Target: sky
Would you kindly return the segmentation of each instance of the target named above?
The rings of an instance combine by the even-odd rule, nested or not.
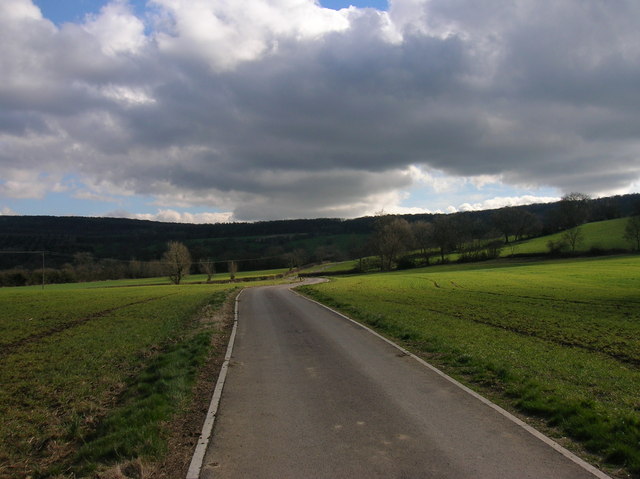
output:
[[[596,196],[640,192],[640,1],[561,0],[543,5],[533,0],[367,0],[350,2],[301,0],[1,0],[0,9],[0,214],[106,216],[196,223],[327,217],[348,218],[383,213],[454,212],[558,200],[565,193],[577,191]]]

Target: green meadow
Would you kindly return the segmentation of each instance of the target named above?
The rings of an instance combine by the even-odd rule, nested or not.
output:
[[[393,338],[455,377],[488,395],[504,406],[545,423],[554,435],[571,437],[578,447],[597,459],[623,468],[640,477],[640,256],[624,256],[600,259],[588,258],[548,261],[503,260],[465,265],[453,264],[393,273],[338,277],[327,283],[303,287],[304,292]]]
[[[0,289],[0,418],[0,477],[84,477],[96,469],[131,458],[157,458],[166,452],[166,423],[186,405],[199,368],[211,352],[212,338],[226,333],[221,323],[201,320],[204,314],[216,311],[236,288],[234,284],[124,287],[96,287],[95,282],[82,285],[64,285],[48,286],[43,290],[33,287]]]
[[[576,252],[587,252],[591,250],[597,250],[601,251],[612,250],[630,250],[632,245],[628,241],[624,239],[624,231],[628,218],[617,219],[588,223],[580,226],[583,234],[583,240],[576,247]],[[550,240],[556,242],[562,239],[563,232],[555,234],[523,241],[504,248],[502,253],[503,255],[520,254],[542,254],[549,252],[547,244]]]
[[[89,283],[85,283],[85,286],[103,287],[112,286],[118,287],[125,286],[165,285],[171,284],[167,277],[153,277],[151,278],[145,278],[122,280],[105,281]],[[289,271],[286,267],[281,269],[277,269],[254,271],[240,271],[235,274],[235,279],[239,281],[247,281],[273,279],[286,275]],[[183,279],[182,284],[194,284],[207,282],[207,274],[192,274]],[[228,272],[212,274],[211,283],[230,281],[231,279]]]

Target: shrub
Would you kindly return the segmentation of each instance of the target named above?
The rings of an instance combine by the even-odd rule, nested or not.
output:
[[[413,268],[417,267],[415,259],[410,256],[403,256],[398,260],[397,265],[397,269],[400,270],[404,270]]]
[[[563,250],[567,249],[567,245],[564,240],[560,239],[555,241],[550,239],[547,243],[547,247],[551,256],[560,256],[563,254]]]

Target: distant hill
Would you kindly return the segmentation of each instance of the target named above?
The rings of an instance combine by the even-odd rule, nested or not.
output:
[[[0,216],[0,251],[51,251],[49,265],[58,266],[72,260],[75,253],[88,252],[96,258],[110,258],[124,260],[134,259],[145,261],[160,259],[168,241],[181,241],[188,245],[194,259],[214,257],[220,260],[254,258],[281,255],[296,248],[316,247],[320,243],[330,246],[335,244],[342,249],[348,249],[348,237],[353,237],[356,243],[370,231],[373,218],[367,218],[345,221],[338,219],[292,220],[247,223],[209,224],[189,224],[167,223],[127,219],[105,218],[36,216]],[[19,266],[38,267],[38,260],[29,256],[0,254],[0,270]],[[319,242],[317,238],[324,238],[324,242]]]
[[[294,252],[309,261],[328,259],[337,260],[357,257],[355,251],[362,250],[373,228],[376,217],[366,217],[354,219],[307,219],[221,224],[182,224],[111,218],[33,216],[0,216],[0,251],[26,252],[31,251],[48,251],[47,262],[48,267],[59,267],[72,261],[76,253],[90,253],[96,259],[138,260],[149,261],[159,259],[166,248],[166,242],[173,240],[184,242],[189,248],[195,260],[212,257],[219,261],[238,259],[252,261],[251,267],[258,269],[286,266],[284,256]],[[590,202],[591,220],[605,220],[631,215],[640,202],[640,193],[593,200]],[[496,210],[456,213],[470,225],[470,234],[478,237],[488,234],[493,227],[492,218]],[[0,270],[18,267],[33,269],[41,266],[37,255],[16,254],[0,254]],[[543,226],[542,233],[554,233],[553,218],[554,204],[534,204],[516,208],[534,214]],[[438,215],[422,214],[402,216],[409,221],[431,221]]]

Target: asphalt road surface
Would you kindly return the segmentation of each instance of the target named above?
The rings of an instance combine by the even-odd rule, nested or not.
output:
[[[361,327],[293,293],[286,286],[245,289],[240,298],[237,336],[212,440],[204,459],[201,478],[466,478],[591,478],[595,476],[507,418],[457,386]]]

